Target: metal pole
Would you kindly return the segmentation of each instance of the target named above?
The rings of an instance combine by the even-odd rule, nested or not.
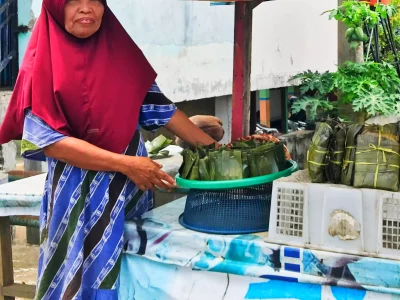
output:
[[[374,35],[374,42],[376,58],[376,62],[380,62],[380,55],[379,38],[379,27],[377,24],[373,33]]]
[[[282,87],[281,89],[280,87],[281,106],[281,127],[282,133],[288,133],[288,99],[289,97],[288,92],[288,88],[286,87]]]

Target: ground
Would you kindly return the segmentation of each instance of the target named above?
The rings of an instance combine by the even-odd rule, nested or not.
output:
[[[26,228],[17,226],[13,243],[13,254],[14,274],[14,278],[15,282],[19,283],[32,284],[32,285],[36,284],[39,252],[39,246],[29,245],[26,241]],[[23,160],[21,157],[17,157],[17,170],[23,170]],[[16,298],[16,300],[24,300],[21,298]],[[20,147],[19,143],[17,146]]]
[[[15,241],[13,244],[13,253],[14,271],[15,281],[24,283],[29,284],[36,284],[37,272],[38,257],[39,253],[39,247],[35,246],[27,245],[26,242],[20,241]]]
[[[39,247],[37,246],[28,245],[23,237],[17,234],[17,236],[13,243],[13,254],[14,272],[15,282],[29,284],[36,284],[37,274],[37,270],[39,251]],[[16,300],[24,300],[20,298],[16,298]]]

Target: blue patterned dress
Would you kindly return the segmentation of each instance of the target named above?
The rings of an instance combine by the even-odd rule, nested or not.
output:
[[[118,173],[99,172],[84,170],[44,156],[42,149],[67,137],[53,130],[41,119],[27,111],[25,118],[22,146],[23,157],[30,159],[48,161],[48,172],[40,214],[40,225],[41,241],[36,299],[82,299],[87,300],[98,299],[117,300],[117,289],[121,255],[124,243],[124,220],[138,217],[153,207],[152,192],[141,192],[125,175]],[[147,156],[144,142],[139,130],[139,126],[151,131],[167,124],[177,109],[161,92],[154,83],[145,99],[141,109],[138,128],[124,154],[134,156]]]

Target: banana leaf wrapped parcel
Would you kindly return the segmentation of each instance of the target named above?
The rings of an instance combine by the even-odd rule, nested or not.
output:
[[[284,170],[287,166],[287,150],[282,143],[262,140],[249,139],[247,140],[242,139],[216,150],[215,147],[203,147],[199,146],[195,149],[185,149],[182,153],[183,159],[183,163],[179,171],[181,178],[192,180],[211,181],[238,180],[253,177],[267,175]]]
[[[285,147],[283,143],[281,142],[277,142],[279,143],[275,143],[274,151],[277,164],[278,170],[284,170],[286,167],[287,161],[285,151]]]
[[[357,139],[357,145],[355,157],[354,187],[359,188],[369,188],[386,190],[391,191],[399,191],[400,150],[399,141],[399,128],[398,124],[388,124],[383,126],[379,125],[373,125],[365,126]]]
[[[354,175],[355,158],[356,152],[357,138],[364,126],[356,124],[351,124],[347,129],[346,135],[345,150],[342,167],[341,176],[341,184],[351,186],[353,185]]]
[[[242,156],[242,152],[238,150],[235,150],[231,151],[225,151],[229,153],[229,169],[227,168],[229,171],[229,180],[234,180],[243,179],[243,171]]]
[[[333,131],[333,135],[330,143],[328,148],[329,154],[329,160],[328,165],[326,168],[326,177],[328,181],[332,183],[339,184],[341,179],[341,174],[344,154],[345,154],[346,130],[345,125],[339,124],[334,127]]]
[[[161,135],[157,137],[152,141],[148,141],[145,143],[145,147],[150,157],[158,156],[165,157],[169,155],[169,151],[164,149],[167,147],[172,143],[172,140],[168,139],[162,135]]]
[[[258,172],[258,176],[268,175],[279,171],[275,155],[275,149],[276,145],[273,143],[265,143],[265,144],[254,149],[252,151],[251,155],[253,155],[254,162],[256,163],[257,168]]]
[[[310,147],[307,154],[308,169],[310,178],[313,183],[322,183],[326,182],[325,168],[328,164],[328,148],[333,135],[333,131],[330,125],[326,123],[319,123],[316,128]]]
[[[189,149],[186,149],[182,151],[181,155],[183,156],[183,160],[184,162],[181,166],[179,170],[179,173],[182,178],[187,179],[188,179],[192,168],[196,160],[196,155],[193,151]]]
[[[228,145],[231,147],[236,143],[241,142],[245,142],[249,147],[251,144],[251,147],[256,147],[258,143],[272,142],[276,144],[281,144],[281,147],[283,147],[286,160],[292,160],[292,158],[285,144],[281,142],[278,138],[268,134],[254,134],[254,135],[243,137],[238,139],[237,141],[230,144]]]
[[[196,152],[195,156],[196,154],[195,160],[190,172],[189,176],[189,180],[198,180],[200,179],[199,164],[200,159],[198,154]]]

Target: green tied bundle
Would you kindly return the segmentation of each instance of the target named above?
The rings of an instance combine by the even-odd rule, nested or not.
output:
[[[366,126],[357,139],[356,155],[355,162],[354,187],[359,188],[369,188],[393,191],[398,191],[399,173],[400,163],[399,128],[398,124],[388,124],[383,126],[379,125],[374,125]]]
[[[364,126],[356,124],[352,124],[347,128],[346,137],[345,151],[342,168],[341,175],[341,184],[352,186],[354,179],[354,172],[355,160],[356,152],[357,138]]]
[[[344,124],[339,124],[334,127],[333,132],[332,138],[329,145],[328,149],[329,153],[329,162],[326,168],[326,177],[328,181],[337,184],[339,184],[341,180],[341,174],[342,170],[343,158],[345,153],[346,133],[346,128]]]
[[[312,141],[311,145],[307,154],[308,168],[310,178],[312,182],[317,183],[322,183],[326,182],[325,167],[328,165],[329,159],[328,155],[329,151],[328,147],[329,147],[333,134],[332,128],[329,124],[325,123],[319,123],[316,128]]]
[[[214,146],[205,147],[199,146],[195,149],[185,149],[182,153],[183,159],[183,163],[180,169],[180,177],[184,179],[206,181],[215,181],[236,180],[272,174],[276,172],[283,171],[287,166],[283,143],[278,143],[250,140],[231,143],[231,147],[222,147],[217,150]]]

